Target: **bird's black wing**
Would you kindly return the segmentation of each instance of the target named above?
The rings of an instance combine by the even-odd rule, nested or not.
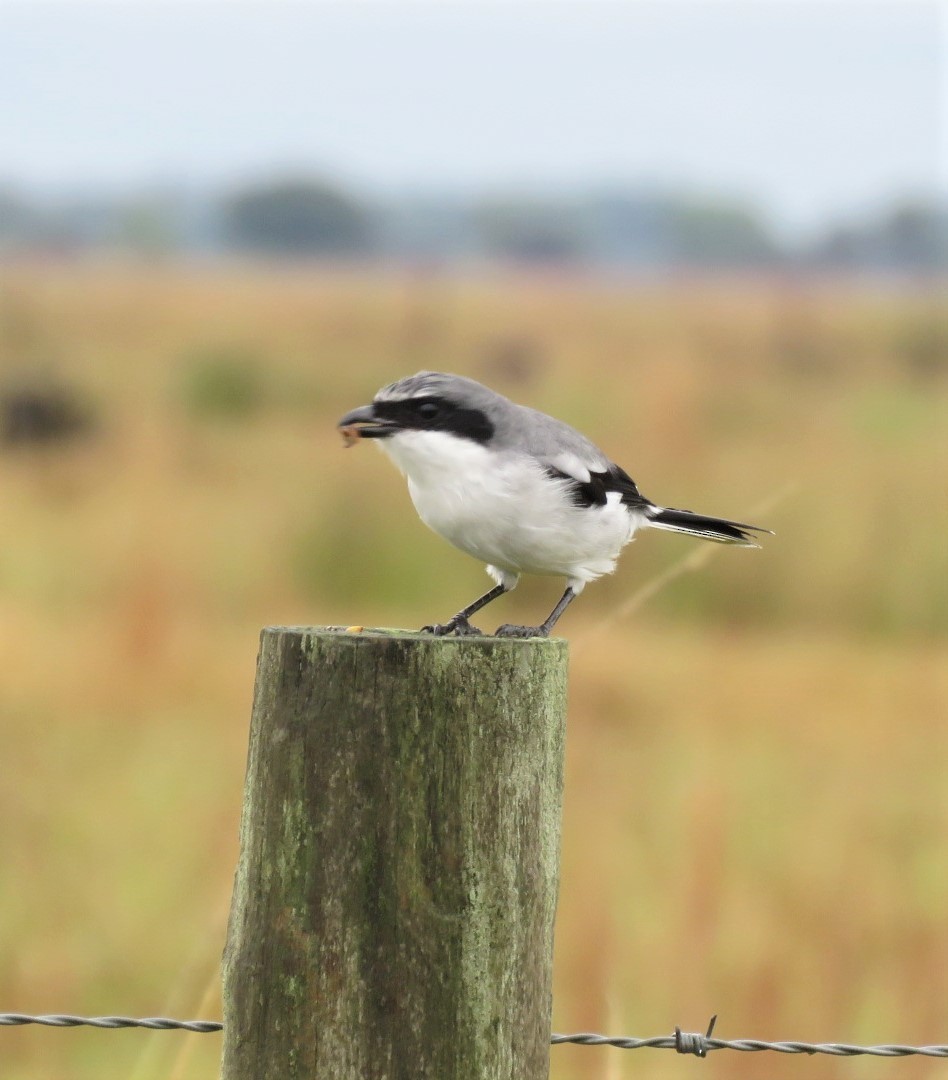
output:
[[[592,507],[606,505],[609,493],[618,492],[624,505],[637,509],[652,505],[650,501],[641,495],[634,481],[620,466],[611,463],[605,471],[589,471],[589,480],[579,479],[550,464],[546,464],[545,470],[551,477],[567,482],[568,490],[574,504],[580,507]]]

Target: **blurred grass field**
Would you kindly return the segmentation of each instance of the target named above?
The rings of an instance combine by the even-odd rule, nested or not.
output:
[[[418,523],[401,480],[371,448],[344,451],[333,421],[387,381],[425,367],[465,373],[586,429],[658,501],[765,524],[777,531],[760,552],[712,549],[700,568],[672,573],[697,547],[688,539],[648,533],[626,550],[616,577],[592,585],[561,623],[572,644],[568,761],[553,1027],[644,1035],[702,1028],[717,1011],[721,1037],[923,1043],[948,1041],[948,735],[948,558],[948,314],[936,291],[794,281],[603,283],[544,275],[459,277],[239,267],[49,266],[6,269],[0,277],[0,373],[6,384],[42,377],[74,390],[95,424],[75,445],[0,449],[0,641],[3,766],[0,770],[0,1010],[218,1017],[217,972],[233,874],[257,634],[263,624],[336,622],[412,626],[448,616],[485,586],[484,571]],[[2,1080],[202,1080],[216,1075],[219,1036],[25,1029],[0,1032]],[[665,1052],[554,1048],[553,1080],[680,1076],[928,1077],[944,1067],[924,1058],[900,1062],[717,1055],[698,1065]],[[503,600],[484,623],[544,618],[560,585],[537,579]],[[671,580],[640,605],[633,598],[663,573]]]

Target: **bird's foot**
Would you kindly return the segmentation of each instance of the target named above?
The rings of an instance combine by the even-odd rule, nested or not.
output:
[[[544,638],[549,636],[549,629],[544,626],[526,626],[511,624],[502,624],[495,632],[495,636],[500,637],[531,638],[539,637]]]
[[[429,633],[435,636],[446,636],[452,633],[459,637],[472,636],[482,636],[482,632],[470,623],[466,617],[456,616],[444,624],[435,624],[427,625],[421,628],[421,633]]]

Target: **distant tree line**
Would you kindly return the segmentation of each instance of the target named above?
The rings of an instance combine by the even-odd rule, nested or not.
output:
[[[444,195],[388,197],[371,200],[318,178],[299,177],[246,186],[222,195],[168,190],[121,198],[42,200],[0,187],[0,256],[39,250],[69,252],[112,248],[156,256],[175,253],[231,253],[273,257],[455,262],[485,260],[547,265],[581,265],[649,270],[684,268],[760,268],[801,265],[852,271],[937,272],[948,269],[948,206],[913,200],[855,220],[833,223],[812,240],[794,243],[780,237],[760,210],[739,201],[671,192],[611,189],[555,197],[538,193],[472,198]]]

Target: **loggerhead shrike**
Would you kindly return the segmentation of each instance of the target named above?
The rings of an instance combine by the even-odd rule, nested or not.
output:
[[[470,378],[424,371],[383,387],[370,404],[349,412],[338,424],[348,446],[361,438],[374,438],[406,477],[411,498],[422,521],[456,547],[485,563],[495,586],[444,623],[425,626],[423,633],[473,635],[482,633],[468,622],[472,615],[517,585],[522,572],[566,577],[567,588],[547,619],[540,626],[501,625],[496,636],[546,637],[569,604],[591,580],[613,571],[619,554],[638,529],[645,527],[684,533],[720,543],[757,547],[755,532],[770,532],[763,528],[656,505],[642,495],[629,475],[579,432],[560,420],[513,402]]]

